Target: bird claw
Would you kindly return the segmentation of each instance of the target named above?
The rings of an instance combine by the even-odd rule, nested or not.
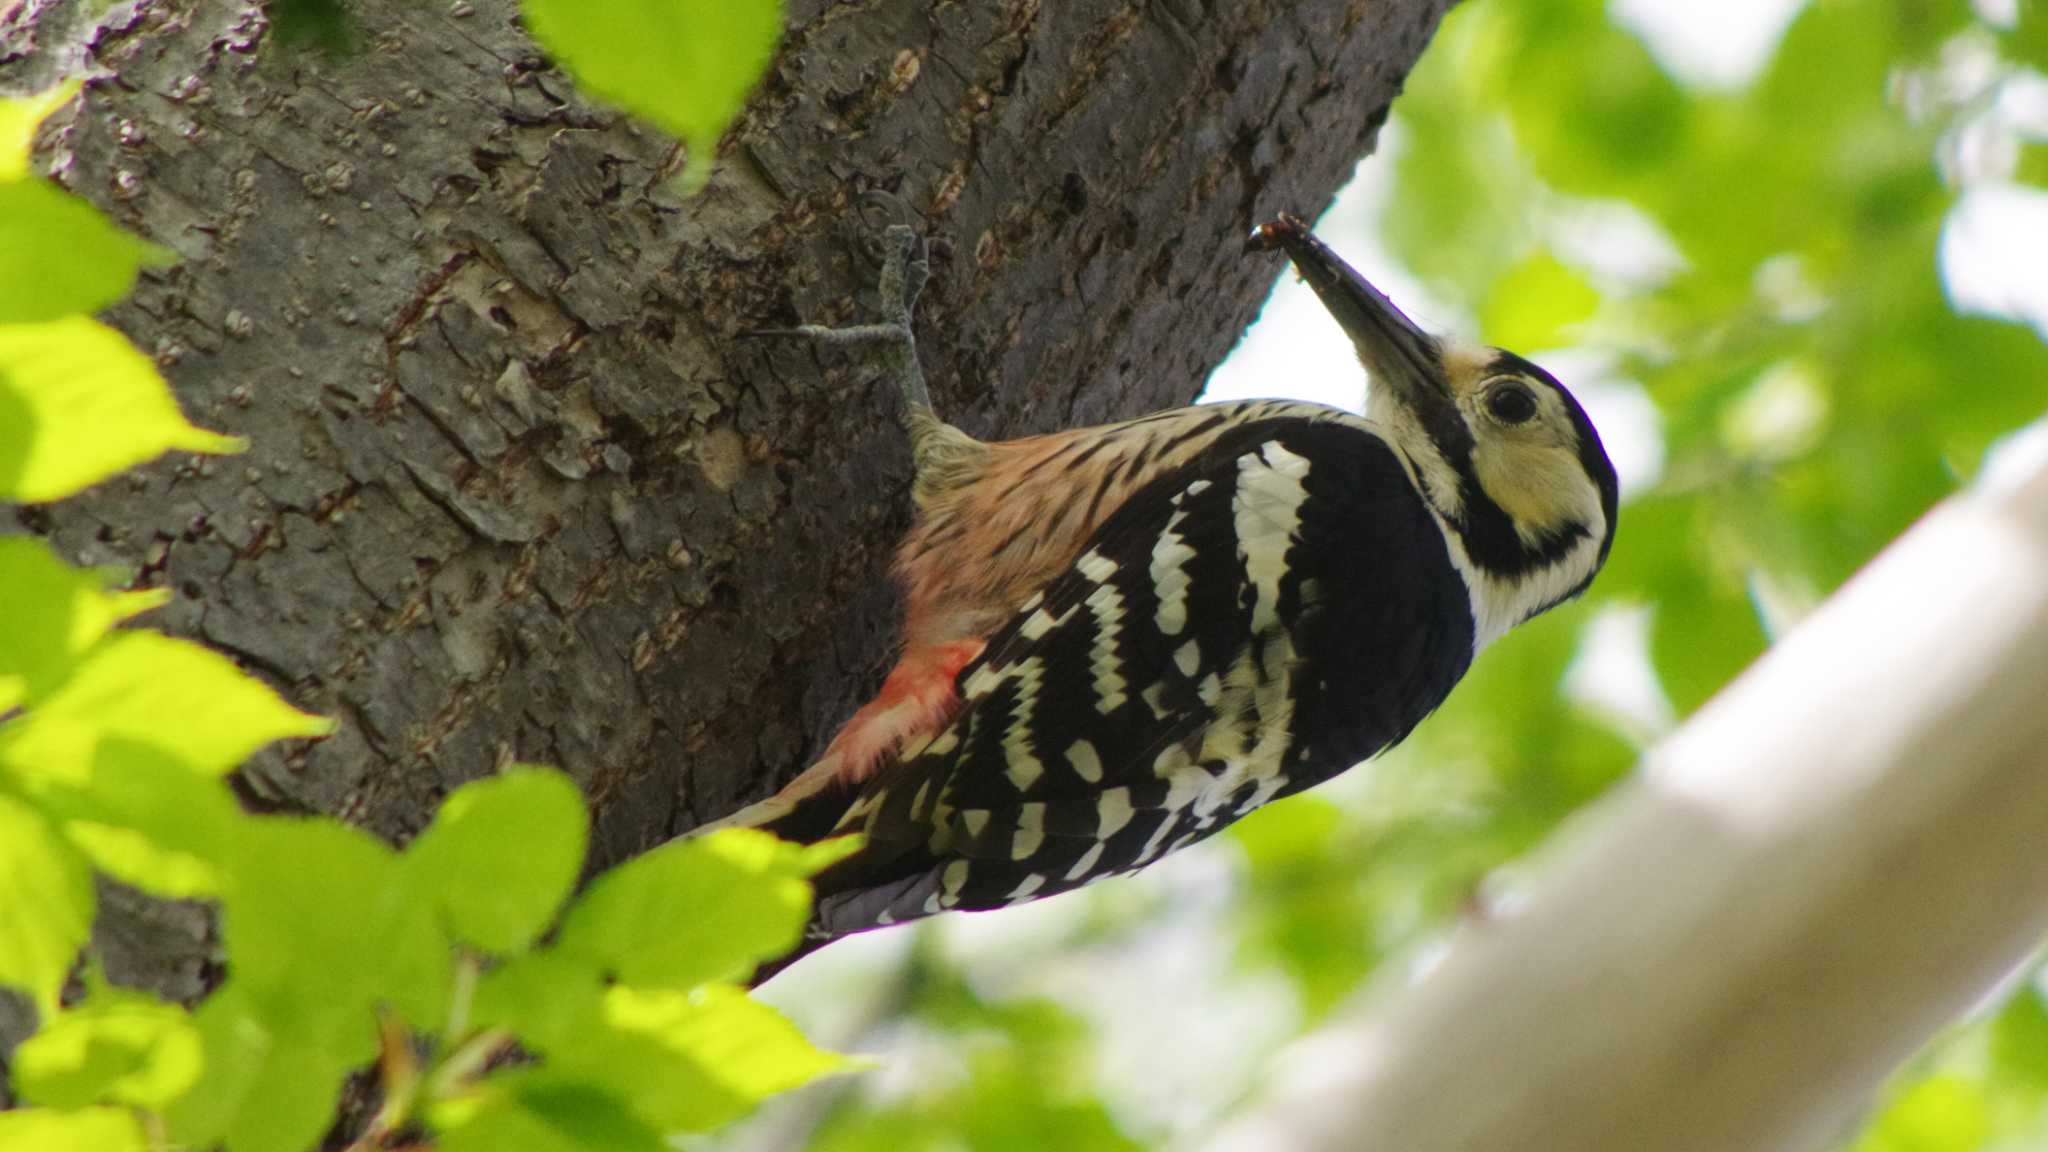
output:
[[[883,322],[837,328],[818,325],[744,330],[740,335],[745,338],[800,338],[832,347],[881,346],[888,354],[887,373],[893,377],[907,405],[929,409],[930,400],[917,358],[913,328],[915,306],[929,279],[929,256],[927,242],[906,224],[889,224],[882,233],[882,264],[878,279]]]

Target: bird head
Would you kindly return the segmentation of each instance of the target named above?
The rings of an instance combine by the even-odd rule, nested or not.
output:
[[[1569,391],[1544,369],[1510,351],[1449,341],[1427,333],[1310,232],[1300,218],[1283,216],[1254,233],[1255,246],[1283,249],[1352,341],[1370,378],[1366,414],[1410,463],[1422,493],[1444,526],[1453,555],[1472,587],[1482,645],[1519,622],[1581,592],[1604,562],[1612,543],[1618,504],[1617,476],[1590,418]]]

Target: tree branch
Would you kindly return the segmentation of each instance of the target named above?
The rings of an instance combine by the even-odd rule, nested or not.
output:
[[[2017,480],[1956,497],[1927,517],[1649,757],[1643,774],[1593,811],[1543,866],[1525,902],[1458,935],[1446,958],[1416,984],[1305,1042],[1276,1076],[1278,1098],[1207,1146],[1210,1151],[1347,1149],[1686,1152],[1812,1150],[1840,1137],[1892,1069],[2020,963],[2048,930],[2048,466],[2037,460]]]

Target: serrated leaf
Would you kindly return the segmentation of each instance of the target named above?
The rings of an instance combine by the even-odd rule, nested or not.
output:
[[[670,1146],[622,1102],[596,1085],[558,1082],[541,1075],[516,1073],[500,1077],[484,1092],[469,1099],[445,1103],[434,1110],[429,1121],[443,1134],[438,1146],[442,1152],[666,1152]]]
[[[291,708],[266,686],[238,670],[230,660],[200,645],[148,632],[127,631],[99,643],[59,686],[33,704],[27,715],[0,733],[0,765],[23,775],[77,783],[105,740],[123,740],[162,750],[200,772],[215,776],[229,771],[266,743],[289,738],[322,736],[332,731],[332,722]]]
[[[536,42],[584,88],[678,136],[688,147],[691,179],[703,178],[719,139],[739,113],[770,62],[782,30],[781,0],[619,0],[595,6],[577,0],[524,0],[525,21]]]
[[[32,503],[60,499],[172,449],[212,454],[241,451],[244,441],[195,427],[186,421],[153,363],[113,329],[79,315],[41,323],[0,324],[0,499]]]
[[[376,1052],[375,1008],[388,1003],[416,1028],[439,1027],[445,1014],[452,953],[429,900],[407,883],[395,852],[365,831],[330,820],[274,818],[245,821],[236,846],[238,856],[230,871],[223,923],[229,962],[251,1011],[281,1033],[325,1051],[349,1066],[369,1061]]]
[[[523,950],[547,927],[573,888],[584,860],[588,819],[581,793],[567,776],[549,769],[516,766],[500,777],[466,784],[448,797],[432,823],[403,857],[409,876],[421,892],[430,894],[440,905],[455,936],[487,952],[508,953]]]
[[[598,1086],[627,1104],[646,1123],[658,1131],[708,1131],[745,1114],[762,1100],[847,1066],[845,1058],[816,1049],[780,1014],[731,986],[704,986],[689,992],[616,986],[600,990],[590,975],[541,955],[513,962],[525,970],[478,991],[478,1021],[509,1025],[543,1057],[546,1083]],[[566,977],[552,995],[547,977]]]
[[[146,1152],[148,1144],[138,1119],[126,1110],[111,1108],[90,1108],[71,1112],[35,1109],[0,1112],[0,1152]]]
[[[702,837],[673,841],[601,875],[567,912],[554,949],[634,985],[679,989],[742,977],[762,961],[785,954],[797,943],[812,903],[806,877],[825,865],[839,848],[807,850],[751,829],[728,829]]]
[[[175,262],[170,252],[123,233],[89,204],[40,179],[0,180],[0,324],[37,323],[100,310],[128,294],[141,267],[166,265]]]
[[[29,1103],[58,1108],[80,1108],[96,1103],[115,1103],[158,1111],[175,1101],[197,1080],[201,1070],[202,1048],[199,1032],[183,1008],[117,989],[102,988],[80,1005],[62,1012],[17,1048],[10,1060],[16,1093]]]
[[[712,985],[688,993],[617,986],[606,991],[605,1022],[613,1032],[650,1041],[663,1055],[701,1068],[718,1090],[683,1096],[664,1089],[660,1076],[635,1077],[606,1072],[607,1064],[595,1061],[587,1070],[594,1077],[607,1074],[644,1115],[666,1120],[682,1130],[706,1131],[735,1119],[763,1100],[848,1067],[847,1058],[815,1048],[787,1018],[734,986]]]
[[[194,1149],[225,1145],[229,1152],[302,1152],[315,1146],[332,1122],[343,1079],[355,1063],[287,1028],[277,1027],[242,996],[238,981],[232,978],[199,1007],[192,1018],[204,1050],[202,1079],[164,1112],[167,1127],[177,1143]]]
[[[0,984],[24,990],[44,1020],[53,1017],[65,978],[89,936],[96,903],[89,867],[40,812],[12,795],[0,791]]]
[[[26,537],[0,538],[0,584],[8,603],[8,626],[0,631],[0,676],[20,685],[13,700],[0,693],[0,711],[48,691],[69,674],[74,665],[116,623],[133,614],[138,607],[161,602],[161,596],[150,596],[139,605],[134,596],[107,593],[103,575],[75,569],[63,563],[43,541]]]
[[[30,97],[0,101],[0,181],[18,180],[30,174],[30,146],[37,128],[45,118],[74,99],[82,88],[82,80],[72,79]]]

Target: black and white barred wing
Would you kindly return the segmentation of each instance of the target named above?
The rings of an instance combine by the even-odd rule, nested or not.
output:
[[[1326,778],[1399,738],[1416,720],[1408,688],[1365,690],[1384,699],[1337,701],[1335,691],[1358,691],[1363,677],[1332,664],[1368,658],[1358,645],[1419,653],[1421,573],[1409,548],[1442,543],[1405,474],[1376,434],[1349,424],[1288,418],[1249,423],[1198,460],[1155,480],[1112,515],[1073,567],[1022,608],[959,679],[963,711],[937,738],[871,783],[839,827],[868,834],[869,848],[820,877],[819,928],[832,936],[953,908],[988,908],[1044,896],[1145,865],[1272,799]]]

